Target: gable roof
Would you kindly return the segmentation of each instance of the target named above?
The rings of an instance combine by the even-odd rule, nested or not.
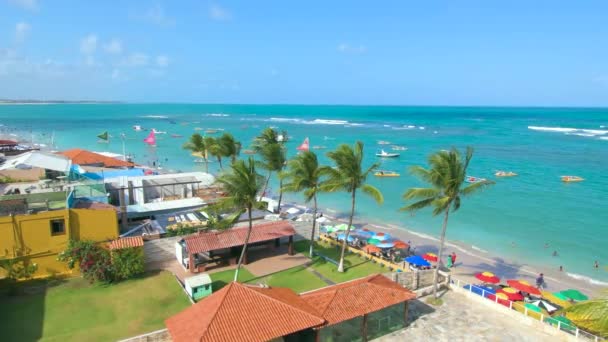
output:
[[[109,245],[109,249],[112,250],[124,249],[128,248],[141,247],[145,244],[144,243],[142,236],[137,236],[133,237],[126,237],[120,238],[116,240],[111,241]]]
[[[235,228],[219,232],[213,232],[196,234],[185,237],[184,239],[188,252],[193,254],[226,248],[244,245],[247,232],[247,227]],[[249,244],[271,240],[282,237],[291,236],[296,234],[295,230],[292,224],[286,221],[278,221],[274,222],[263,223],[253,226],[249,242]]]
[[[327,325],[332,325],[338,323],[373,312],[381,310],[387,307],[416,298],[416,294],[404,288],[382,275],[377,274],[363,278],[327,287],[301,294],[301,298],[316,310],[327,321]]]
[[[290,289],[284,288],[267,288],[248,286],[233,282],[217,292],[164,321],[174,342],[199,341],[219,342],[256,341],[266,341],[310,328],[321,326],[326,321],[317,314],[315,310]]]
[[[73,164],[84,165],[102,165],[105,167],[133,167],[134,163],[129,162],[120,160],[115,158],[108,157],[100,154],[85,150],[81,149],[72,149],[64,151],[58,153],[71,159]]]

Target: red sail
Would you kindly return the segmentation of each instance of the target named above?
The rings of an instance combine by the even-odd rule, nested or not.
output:
[[[300,146],[297,147],[297,150],[302,151],[309,151],[309,138],[307,137]]]
[[[154,131],[150,131],[150,133],[147,138],[144,139],[144,142],[148,144],[153,146],[156,145],[156,141]]]

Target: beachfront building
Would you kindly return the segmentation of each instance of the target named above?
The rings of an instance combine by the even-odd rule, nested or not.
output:
[[[0,154],[6,156],[12,156],[17,155],[33,150],[38,150],[37,148],[33,148],[28,146],[20,145],[17,141],[11,140],[0,140]]]
[[[417,295],[381,275],[372,275],[367,277],[323,288],[298,295],[289,288],[248,285],[233,282],[213,294],[165,321],[170,337],[174,342],[207,341],[229,342],[236,341],[366,341],[389,333],[404,328],[407,321],[407,303]]]
[[[112,157],[106,155],[85,150],[81,149],[72,149],[64,151],[57,153],[64,156],[65,156],[71,160],[74,165],[98,167],[107,168],[131,168],[135,166],[135,164],[131,162]]]
[[[57,257],[59,253],[65,250],[70,239],[79,240],[107,241],[118,238],[118,228],[116,211],[112,209],[63,209],[29,214],[10,215],[0,217],[0,259],[15,259],[29,263],[34,263],[38,265],[37,270],[34,276],[41,277],[71,273],[65,263],[58,261]]]
[[[236,264],[243,248],[247,232],[247,227],[240,227],[218,232],[207,232],[190,235],[176,242],[176,257],[179,263],[187,270],[194,273],[203,272],[212,267],[226,264],[231,265]],[[286,221],[264,223],[253,226],[248,246],[243,259],[243,264],[248,264],[248,255],[260,249],[273,250],[280,247],[281,242],[287,240],[289,255],[294,255],[293,235],[297,234],[292,224]]]

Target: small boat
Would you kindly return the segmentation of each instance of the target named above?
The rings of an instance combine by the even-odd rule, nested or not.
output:
[[[387,158],[393,158],[398,157],[401,155],[398,153],[391,153],[387,152],[382,149],[380,151],[376,153],[377,158],[378,157]]]
[[[327,136],[324,136],[324,140],[335,140],[335,138]]]
[[[476,183],[484,181],[486,181],[486,179],[485,178],[481,178],[472,176],[466,176],[465,181],[468,183]]]
[[[577,176],[561,176],[561,180],[564,182],[580,182],[585,180],[581,177]]]
[[[194,159],[193,162],[196,163],[205,163],[205,160],[201,158],[196,158],[198,159]]]
[[[518,175],[519,174],[509,171],[497,171],[495,174],[496,177],[513,177]]]
[[[152,132],[154,132],[156,134],[167,134],[167,132],[165,131],[159,131],[154,128],[152,128]]]
[[[200,131],[204,129],[200,127],[199,127],[195,127],[194,130],[196,131]]]
[[[183,137],[183,135],[177,134],[171,134],[171,137],[174,138],[178,138]]]
[[[208,134],[213,134],[217,133],[217,130],[213,129],[209,129],[205,130],[205,133]]]
[[[309,139],[307,136],[302,143],[296,149],[299,151],[309,151]],[[282,135],[280,135],[278,136],[282,138]],[[282,141],[282,139],[280,140],[276,139],[279,141]]]
[[[312,148],[316,150],[323,149],[327,149],[327,147],[322,145],[316,145],[312,147]]]
[[[242,152],[243,154],[252,155],[256,153],[255,151],[251,150],[246,149],[248,150],[243,150]]]
[[[134,125],[133,128],[134,131],[141,131],[143,130],[141,126],[139,125]]]
[[[374,176],[379,177],[399,177],[400,175],[400,174],[394,171],[380,170],[379,170],[374,173]]]
[[[391,148],[392,150],[397,151],[404,151],[408,150],[408,148],[404,146],[394,145],[392,145]]]
[[[387,141],[381,140],[377,142],[379,145],[390,145],[391,143]]]

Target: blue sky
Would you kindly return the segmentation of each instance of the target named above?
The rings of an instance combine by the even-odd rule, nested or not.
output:
[[[148,102],[358,104],[607,106],[608,100],[608,1],[489,1],[283,1],[126,1],[0,0],[0,98],[89,99]]]

